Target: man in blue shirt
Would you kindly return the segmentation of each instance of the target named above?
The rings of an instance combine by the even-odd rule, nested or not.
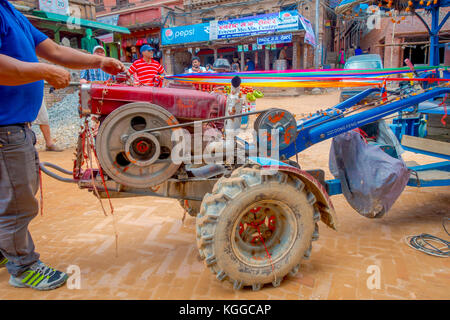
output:
[[[48,61],[73,69],[100,68],[104,71],[113,74],[124,71],[125,67],[118,60],[83,53],[70,48],[58,45],[38,30],[6,0],[0,0],[0,267],[5,266],[10,274],[9,282],[12,286],[24,288],[28,287],[40,290],[50,290],[63,285],[67,279],[67,275],[48,266],[41,262],[27,226],[38,213],[38,203],[34,196],[38,190],[39,180],[39,158],[34,146],[36,141],[35,136],[29,126],[30,122],[34,121],[39,111],[43,97],[44,79],[56,89],[66,87],[70,80],[69,72],[57,66],[38,62],[37,55]]]
[[[254,71],[255,69],[255,65],[253,61],[249,58],[246,59],[246,64],[244,68],[244,71]]]

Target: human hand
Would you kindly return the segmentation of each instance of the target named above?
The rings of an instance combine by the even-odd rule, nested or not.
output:
[[[58,89],[63,88],[68,86],[70,82],[70,73],[66,70],[60,67],[55,66],[53,65],[47,64],[45,67],[44,76],[44,80],[45,80],[52,86],[56,89]]]
[[[89,82],[85,79],[80,79],[80,84],[84,84]]]
[[[110,58],[106,57],[102,59],[100,66],[101,69],[106,72],[110,74],[115,75],[121,72],[125,71],[125,66],[119,60],[112,58]]]

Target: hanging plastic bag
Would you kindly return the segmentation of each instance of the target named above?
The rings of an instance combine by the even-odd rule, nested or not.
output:
[[[343,193],[350,205],[360,214],[369,218],[380,218],[389,210],[400,195],[404,189],[410,177],[410,173],[402,159],[397,159],[390,156],[383,151],[380,147],[368,144],[362,139],[360,134],[354,131],[350,131],[333,138],[329,161],[330,171],[335,177],[340,179]]]

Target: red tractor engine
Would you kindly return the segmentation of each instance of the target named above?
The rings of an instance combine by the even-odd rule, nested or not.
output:
[[[180,164],[175,164],[171,158],[171,152],[175,144],[172,140],[172,130],[145,131],[152,129],[176,125],[183,123],[225,116],[229,114],[227,104],[234,100],[232,108],[236,109],[234,104],[238,103],[236,99],[227,99],[227,95],[216,93],[210,93],[194,90],[174,88],[164,88],[143,86],[137,87],[114,83],[103,84],[82,84],[80,92],[80,115],[99,115],[100,124],[95,139],[96,153],[102,170],[116,182],[122,185],[134,188],[146,188],[155,186],[162,183],[173,176],[180,169]],[[223,129],[224,121],[207,124],[204,128],[208,126]],[[183,127],[193,134],[193,125]]]

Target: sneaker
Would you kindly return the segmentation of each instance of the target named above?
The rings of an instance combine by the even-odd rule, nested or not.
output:
[[[39,290],[50,290],[55,289],[61,286],[65,283],[69,276],[65,272],[58,271],[46,265],[39,260],[32,265],[23,273],[19,277],[10,276],[9,284],[15,287],[22,288],[28,287]]]
[[[50,146],[46,146],[46,151],[60,152],[63,151],[63,150],[59,148],[54,144]]]
[[[1,268],[5,267],[7,262],[8,262],[8,259],[3,257],[2,257],[0,261],[0,268]]]

